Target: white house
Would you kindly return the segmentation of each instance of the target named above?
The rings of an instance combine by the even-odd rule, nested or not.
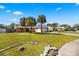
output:
[[[57,31],[64,31],[65,28],[63,27],[57,27]]]
[[[1,33],[6,32],[6,29],[0,28],[0,31]]]

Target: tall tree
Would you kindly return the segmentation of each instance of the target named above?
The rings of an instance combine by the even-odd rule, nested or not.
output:
[[[0,24],[0,28],[5,28],[5,25],[4,24]]]
[[[24,27],[31,26],[31,33],[32,31],[32,26],[35,26],[37,23],[35,18],[31,17],[26,17],[28,18],[24,17],[20,19],[20,22],[21,26],[26,26]]]
[[[11,29],[15,29],[15,25],[17,25],[15,23],[11,23],[10,25]]]
[[[42,32],[42,24],[46,23],[46,16],[42,15],[39,15],[37,19],[37,22],[41,24],[41,34]]]
[[[11,24],[7,26],[7,32],[15,32],[15,28],[16,24],[15,23],[11,23]]]
[[[20,24],[21,26],[25,26],[25,22],[26,18],[24,17],[20,19]]]
[[[35,26],[37,24],[36,19],[32,17],[28,17],[27,19],[26,17],[26,22],[28,26],[31,26],[31,33],[32,31],[32,26]]]

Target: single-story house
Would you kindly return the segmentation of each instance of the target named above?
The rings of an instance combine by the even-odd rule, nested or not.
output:
[[[57,31],[64,31],[66,29],[63,27],[57,27]]]
[[[58,26],[60,27],[54,27],[48,26],[48,28],[49,30],[47,31],[64,31],[65,28],[63,27]]]
[[[0,28],[0,32],[2,33],[7,31],[6,30],[5,28]]]
[[[18,26],[15,28],[16,32],[31,32],[31,26],[26,27],[24,26]],[[36,28],[33,26],[32,29],[33,30]]]
[[[26,26],[28,27],[22,26],[18,26],[14,29],[16,29],[16,32],[31,32],[31,26]],[[33,26],[32,29],[32,31],[39,32],[41,32],[41,27],[39,26]],[[43,26],[42,29],[43,32],[48,32],[49,31],[48,26]]]

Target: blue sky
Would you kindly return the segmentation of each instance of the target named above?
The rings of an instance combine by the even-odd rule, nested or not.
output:
[[[47,23],[54,23],[55,22],[61,24],[68,24],[72,25],[78,23],[79,23],[79,4],[77,3],[0,3],[0,24],[9,24],[14,22],[15,23],[19,23],[19,19],[22,17],[25,17],[32,16],[36,18],[38,17],[38,15],[44,14],[45,15],[47,19]]]

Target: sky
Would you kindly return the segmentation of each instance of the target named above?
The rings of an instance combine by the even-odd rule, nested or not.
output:
[[[38,16],[43,14],[44,15],[45,15],[47,20],[46,25],[48,23],[52,23],[67,24],[72,25],[77,23],[78,25],[79,21],[79,4],[77,3],[0,3],[0,24],[4,24],[17,23],[18,24],[20,20],[20,18],[25,17],[33,16],[34,17],[37,19]]]

